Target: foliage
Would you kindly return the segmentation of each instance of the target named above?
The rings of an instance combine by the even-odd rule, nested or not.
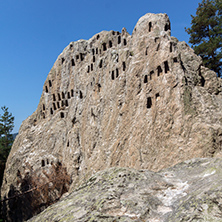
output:
[[[186,32],[190,35],[189,43],[191,43],[192,47],[197,55],[199,55],[202,57],[204,65],[214,71],[220,76],[222,75],[222,0],[202,0],[198,7],[196,11],[196,16],[191,15],[192,19],[191,24],[191,28],[185,28]]]
[[[12,129],[13,131],[14,123],[14,118],[10,112],[9,114],[8,108],[4,106],[0,108],[3,110],[3,115],[0,115],[0,161],[2,162],[6,162],[7,158],[11,148],[13,141],[13,137],[11,133]]]
[[[14,118],[11,113],[8,112],[8,108],[4,106],[0,108],[3,110],[3,115],[0,115],[0,185],[1,187],[4,172],[5,166],[6,161],[10,151],[13,141],[13,137],[11,133],[12,129],[13,131],[14,123]],[[2,215],[0,213],[0,222],[4,220],[2,220]]]

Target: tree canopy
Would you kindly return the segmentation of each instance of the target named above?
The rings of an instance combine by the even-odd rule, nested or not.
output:
[[[11,133],[14,127],[14,118],[10,112],[9,114],[8,108],[4,106],[1,108],[4,114],[0,115],[0,185],[1,187],[4,172],[5,166],[6,161],[10,151],[13,141],[13,136]]]
[[[192,19],[191,23],[191,27],[185,29],[190,36],[189,42],[194,50],[196,54],[201,56],[203,60],[204,65],[210,69],[216,72],[218,76],[222,76],[222,0],[202,0],[198,7],[196,11],[196,16],[191,15]]]
[[[5,162],[6,160],[12,145],[13,141],[13,137],[11,133],[14,127],[14,118],[10,112],[9,114],[8,108],[4,106],[0,108],[3,110],[3,115],[0,115],[0,161],[1,161]]]
[[[0,187],[2,184],[3,177],[5,166],[5,164],[11,148],[13,141],[13,136],[11,133],[14,127],[14,118],[10,112],[9,114],[8,108],[5,106],[1,107],[1,109],[3,112],[2,116],[1,114],[0,117]],[[0,211],[0,218],[3,216],[1,215],[2,211]],[[0,221],[4,221],[1,218],[0,220]],[[1,205],[0,207],[1,209]]]

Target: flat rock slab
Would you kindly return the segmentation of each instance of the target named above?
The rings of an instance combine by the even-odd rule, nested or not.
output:
[[[127,221],[147,221],[151,222],[174,221],[222,221],[222,159],[199,158],[187,161],[157,173],[146,170],[138,170],[127,168],[111,168],[97,173],[75,190],[55,204],[49,207],[40,214],[29,220],[29,222],[56,221],[76,221],[80,222],[97,221]]]

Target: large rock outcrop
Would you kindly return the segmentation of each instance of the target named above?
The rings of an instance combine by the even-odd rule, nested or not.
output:
[[[129,222],[133,221],[140,222],[177,222],[182,221],[187,222],[200,221],[222,221],[222,159],[207,159],[193,159],[156,173],[146,170],[138,170],[126,168],[113,168],[102,171],[96,174],[65,198],[64,199],[49,207],[39,215],[28,221],[32,222],[52,221],[75,222],[104,222]]]
[[[203,66],[202,61],[185,42],[179,42],[175,37],[171,37],[170,22],[167,14],[146,14],[137,23],[131,36],[124,27],[121,33],[113,31],[103,31],[89,39],[70,43],[59,56],[52,68],[44,84],[40,101],[36,111],[22,123],[7,162],[1,194],[2,199],[9,198],[3,203],[8,219],[16,217],[20,220],[27,219],[61,197],[63,193],[76,186],[80,181],[88,179],[95,172],[116,166],[157,171],[182,161],[196,157],[210,157],[221,156],[222,140],[222,95],[221,91],[222,81],[216,74]],[[27,198],[30,202],[27,210]]]

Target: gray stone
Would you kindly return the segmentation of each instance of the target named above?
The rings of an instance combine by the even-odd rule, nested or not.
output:
[[[52,203],[58,200],[65,191],[77,187],[82,180],[86,180],[96,172],[113,167],[127,167],[137,169],[145,169],[156,171],[172,166],[182,161],[199,157],[222,157],[222,95],[221,91],[222,81],[216,74],[203,66],[202,61],[185,42],[179,42],[175,37],[171,37],[170,22],[167,14],[146,14],[137,23],[131,36],[124,27],[121,33],[112,31],[103,31],[95,35],[90,40],[80,40],[69,44],[58,57],[47,77],[43,87],[43,91],[36,111],[22,123],[21,127],[14,143],[7,161],[1,193],[2,199],[12,198],[4,201],[6,216],[14,221],[16,216],[22,219],[27,219],[39,212]],[[31,209],[27,209],[27,198],[22,195],[28,191]],[[31,192],[36,186],[43,188],[35,190],[35,195]],[[62,174],[58,174],[57,167],[62,167]],[[17,194],[21,195],[18,199],[14,198]],[[55,180],[56,174],[61,179]]]
[[[64,199],[49,207],[39,215],[29,220],[31,222],[54,221],[61,221],[65,222],[76,221],[80,222],[97,221],[123,221],[127,222],[132,221],[166,222],[185,221],[222,221],[222,159],[204,158],[206,159],[193,159],[156,173],[146,170],[138,170],[126,168],[113,168],[97,173],[84,183],[77,189],[73,191]]]

